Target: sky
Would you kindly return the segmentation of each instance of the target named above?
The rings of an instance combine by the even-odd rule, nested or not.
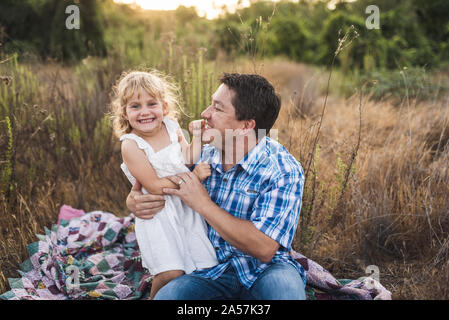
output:
[[[221,11],[221,6],[226,5],[230,13],[235,12],[239,0],[114,0],[115,2],[130,3],[135,3],[144,9],[155,10],[175,10],[178,6],[183,5],[187,7],[195,6],[199,15],[201,16],[205,16],[209,19],[213,19],[217,17]],[[330,9],[334,9],[337,2],[342,0],[332,0],[328,5]],[[240,5],[244,7],[250,5],[250,0],[240,0]],[[343,0],[348,2],[352,2],[357,0]],[[280,0],[270,0],[277,3]]]
[[[183,5],[187,7],[194,6],[197,8],[197,11],[200,16],[205,16],[209,19],[216,18],[220,12],[220,8],[224,5],[228,5],[229,11],[233,12],[237,6],[238,0],[115,0],[116,2],[131,3],[136,3],[144,9],[157,10],[172,10],[176,9],[179,5]],[[249,0],[241,0],[242,6],[249,6]]]

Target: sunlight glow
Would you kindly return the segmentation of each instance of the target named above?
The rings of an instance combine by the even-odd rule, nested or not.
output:
[[[159,1],[155,0],[114,0],[117,2],[127,3],[129,4],[134,3],[138,5],[143,9],[154,10],[175,10],[178,6],[183,5],[187,7],[193,6],[197,8],[197,11],[200,16],[205,16],[209,19],[213,19],[219,16],[222,6],[225,4],[230,12],[234,12],[238,5],[239,0],[163,0]],[[242,0],[240,6],[244,7],[249,5],[249,0]]]

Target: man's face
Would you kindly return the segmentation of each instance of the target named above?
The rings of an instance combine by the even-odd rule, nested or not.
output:
[[[233,136],[232,132],[237,133],[244,127],[244,121],[237,120],[234,107],[232,104],[232,99],[235,93],[224,84],[221,84],[217,90],[212,96],[212,101],[210,106],[202,112],[201,116],[206,120],[206,129],[203,136],[204,140],[209,140],[209,137],[214,136],[214,140],[210,143],[219,149],[224,150],[226,144],[233,143]]]

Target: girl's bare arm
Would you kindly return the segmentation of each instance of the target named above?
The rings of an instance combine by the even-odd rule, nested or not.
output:
[[[185,137],[179,129],[178,133],[179,139],[186,166],[191,167],[197,162],[201,155],[202,145],[202,134],[205,128],[205,124],[204,120],[194,120],[189,125],[189,130],[192,134],[192,140],[190,144],[187,141]]]
[[[193,137],[192,142],[189,144],[186,139],[182,133],[183,132],[179,132],[178,135],[185,164],[188,167],[192,167],[196,162],[199,158],[201,154],[201,150],[202,146],[201,143],[198,138]]]
[[[179,186],[166,178],[159,178],[154,169],[148,160],[143,150],[139,149],[135,141],[131,140],[123,140],[121,147],[123,161],[126,165],[131,173],[142,185],[150,194],[157,195],[163,195],[162,188],[173,188],[177,189]]]

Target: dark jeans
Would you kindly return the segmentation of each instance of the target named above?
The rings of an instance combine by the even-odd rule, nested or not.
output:
[[[245,300],[249,299],[254,300],[306,300],[304,283],[298,271],[291,265],[287,263],[276,263],[267,268],[257,279],[249,290],[241,285],[233,268],[229,267],[218,279],[214,280],[193,274],[189,274],[176,278],[159,290],[154,299],[157,300],[213,300],[240,299]]]

